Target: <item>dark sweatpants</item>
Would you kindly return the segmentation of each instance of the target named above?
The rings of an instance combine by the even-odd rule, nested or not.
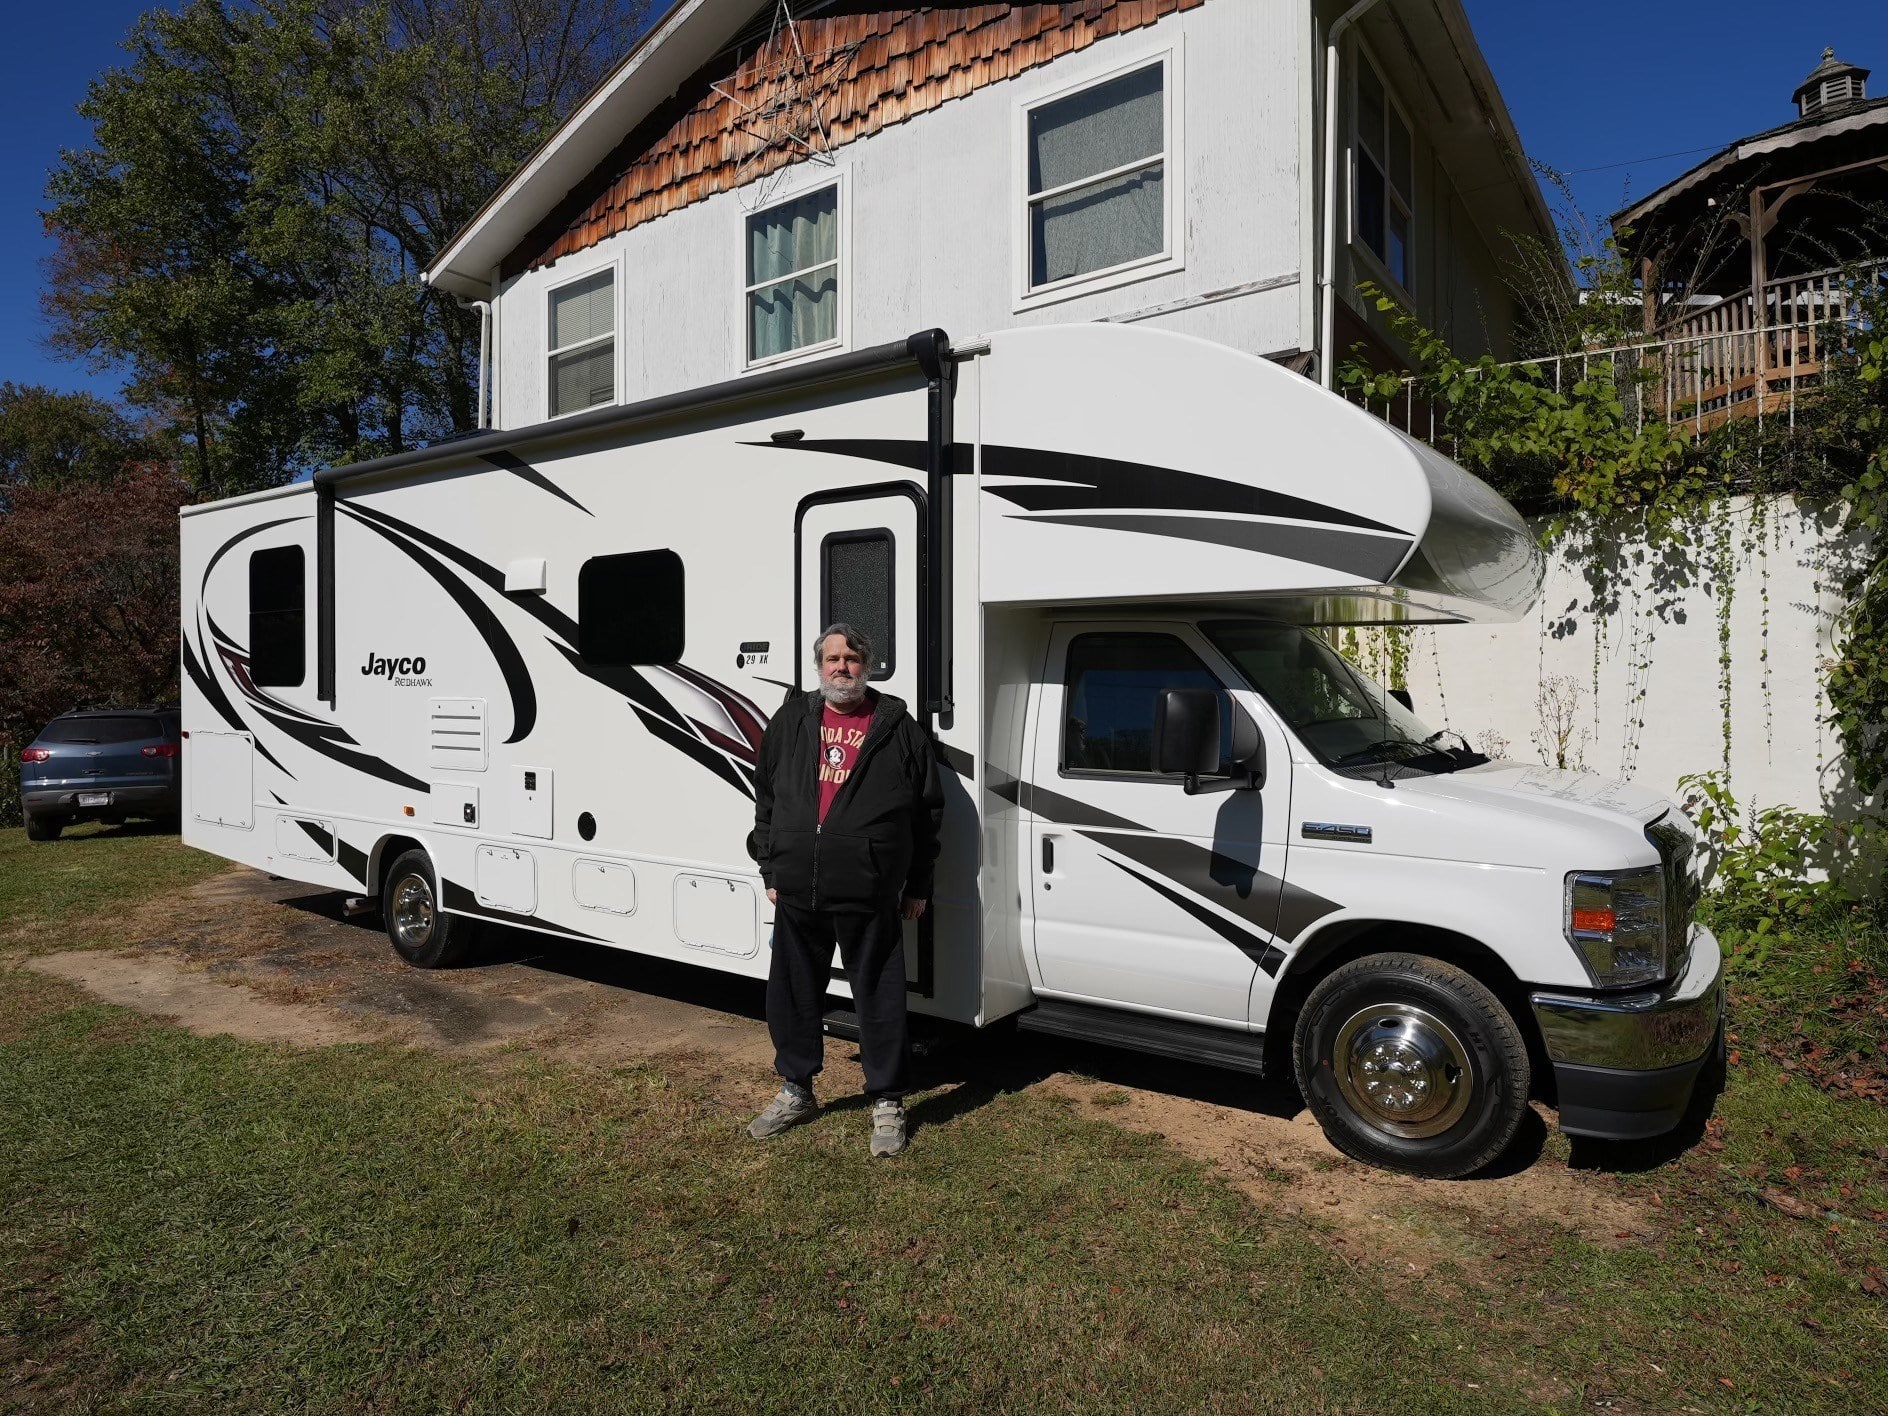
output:
[[[823,1065],[823,1013],[836,943],[851,987],[860,1024],[865,1090],[870,1097],[899,1099],[905,1095],[908,1033],[902,924],[895,908],[878,915],[801,911],[779,903],[776,910],[766,1002],[769,1030],[776,1049],[776,1070],[783,1079],[808,1087]]]

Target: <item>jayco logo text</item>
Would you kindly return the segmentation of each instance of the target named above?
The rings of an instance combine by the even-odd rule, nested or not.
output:
[[[427,661],[424,656],[393,658],[370,655],[360,671],[364,676],[388,678],[395,686],[424,686],[430,684],[430,680],[418,677],[426,673]]]

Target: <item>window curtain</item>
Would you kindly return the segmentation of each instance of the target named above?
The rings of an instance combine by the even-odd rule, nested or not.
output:
[[[747,284],[753,288],[749,292],[750,359],[757,360],[838,338],[837,188],[828,188],[750,217],[748,228]]]
[[[1029,191],[1033,195],[1143,160],[1151,160],[1142,170],[1082,186],[1031,204],[1031,286],[1037,286],[1159,254],[1165,247],[1163,68],[1155,65],[1034,110],[1029,116]]]

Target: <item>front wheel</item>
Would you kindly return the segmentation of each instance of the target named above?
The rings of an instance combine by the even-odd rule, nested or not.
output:
[[[1293,1052],[1296,1077],[1308,1104],[1333,1144],[1349,1156],[1379,1167],[1432,1178],[1454,1178],[1480,1170],[1509,1146],[1526,1111],[1530,1074],[1526,1045],[1513,1019],[1492,992],[1465,971],[1436,959],[1410,954],[1377,954],[1345,964],[1315,986],[1297,1019]]]
[[[387,875],[381,898],[383,918],[392,945],[403,960],[420,968],[447,968],[463,959],[473,939],[477,924],[468,918],[444,912],[439,905],[439,890],[430,858],[423,850],[408,850],[396,860]]]

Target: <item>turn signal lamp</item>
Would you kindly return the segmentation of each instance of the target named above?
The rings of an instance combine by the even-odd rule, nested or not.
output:
[[[1611,934],[1616,927],[1617,916],[1615,911],[1608,909],[1575,909],[1572,913],[1572,928],[1576,934],[1585,933]]]

